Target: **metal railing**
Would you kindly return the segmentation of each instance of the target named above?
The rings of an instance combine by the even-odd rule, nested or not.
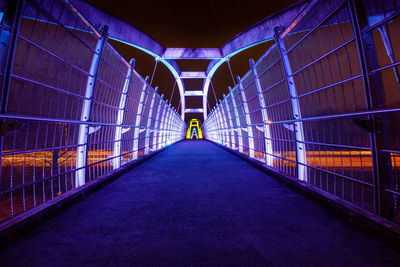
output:
[[[0,50],[1,69],[2,103],[0,115],[1,123],[0,223],[38,206],[88,182],[99,178],[126,164],[167,145],[183,139],[186,126],[176,111],[134,69],[134,61],[126,62],[107,41],[107,27],[103,26],[99,31],[89,24],[67,0],[13,0],[0,2],[0,36],[2,43]]]
[[[205,137],[260,161],[268,168],[308,183],[361,208],[400,224],[400,122],[400,85],[399,80],[400,46],[399,40],[400,30],[400,2],[364,0],[335,1],[331,0],[321,1],[312,0],[287,30],[275,25],[275,42],[257,62],[250,61],[250,70],[210,113],[203,125]]]

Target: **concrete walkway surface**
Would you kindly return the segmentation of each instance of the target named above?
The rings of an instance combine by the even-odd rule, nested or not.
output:
[[[351,227],[309,200],[298,194],[239,158],[207,141],[183,141],[160,153],[51,220],[10,246],[0,251],[0,266],[215,266],[400,266],[400,254]]]

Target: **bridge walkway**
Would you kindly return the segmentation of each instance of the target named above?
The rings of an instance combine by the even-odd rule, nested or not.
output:
[[[207,141],[183,141],[156,155],[131,171],[72,207],[15,243],[1,251],[0,266],[19,265],[23,266],[130,265],[158,265],[167,266],[186,265],[264,265],[268,264],[299,265],[321,265],[396,266],[400,261],[400,255],[377,241],[351,227],[309,200],[298,194],[244,161]]]

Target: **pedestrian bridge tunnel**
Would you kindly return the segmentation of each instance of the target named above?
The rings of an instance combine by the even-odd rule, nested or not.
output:
[[[69,192],[76,191],[153,153],[184,139],[190,122],[185,120],[185,114],[198,113],[202,115],[201,125],[194,138],[204,134],[204,138],[257,161],[267,169],[306,185],[359,211],[382,218],[396,225],[400,223],[400,94],[399,66],[400,52],[400,1],[387,1],[351,0],[347,1],[319,0],[301,1],[286,10],[269,17],[237,36],[223,47],[216,49],[193,49],[163,48],[146,35],[79,0],[4,0],[0,2],[1,124],[0,223],[6,224],[59,199]],[[145,51],[170,69],[180,94],[180,105],[175,107],[152,87],[148,78],[143,78],[135,69],[135,60],[125,60],[110,43],[110,39],[122,41]],[[267,41],[273,43],[257,61],[250,60],[249,71],[242,77],[236,77],[234,88],[229,88],[214,107],[208,107],[208,94],[210,83],[217,68],[235,54],[258,43]],[[205,72],[183,72],[177,66],[175,59],[205,58],[213,59]],[[185,91],[183,79],[203,79],[202,91]],[[202,107],[187,107],[186,96],[202,98]]]

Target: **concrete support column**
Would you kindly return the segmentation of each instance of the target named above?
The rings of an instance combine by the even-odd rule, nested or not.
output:
[[[119,107],[116,124],[121,125],[123,124],[124,117],[126,104],[127,95],[134,66],[134,59],[131,59],[130,64],[131,67],[128,69],[120,100]],[[120,168],[121,164],[121,150],[122,142],[121,144],[122,130],[122,126],[117,126],[115,129],[114,139],[113,160],[113,168],[116,169]]]

